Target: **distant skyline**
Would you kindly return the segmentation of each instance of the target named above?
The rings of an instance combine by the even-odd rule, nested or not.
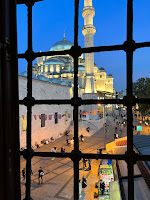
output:
[[[66,39],[73,42],[74,38],[74,0],[60,0],[54,1],[46,0],[41,2],[36,3],[33,7],[33,49],[35,52],[44,51],[49,51],[52,45],[58,41],[62,40],[64,31],[65,29],[66,35]],[[96,28],[96,33],[94,36],[94,46],[122,44],[126,39],[126,29],[127,7],[127,0],[93,0],[93,6],[95,7],[95,11],[94,24]],[[95,62],[98,68],[103,67],[105,68],[107,74],[112,74],[114,79],[114,86],[117,91],[119,91],[126,88],[126,55],[124,51],[115,51],[111,52],[94,53]],[[150,28],[149,24],[150,16],[150,1],[148,0],[140,1],[142,0],[136,0],[134,3],[134,10],[133,37],[136,42],[141,42],[150,41]],[[133,81],[135,81],[141,77],[150,77],[150,48],[141,48],[143,49],[136,50],[134,54],[133,69]],[[17,8],[18,53],[24,53],[27,48],[27,11],[26,6],[22,5],[18,5]],[[84,0],[80,0],[79,15],[79,45],[84,48],[84,37],[82,34],[82,27],[84,24],[84,20],[82,16],[82,9],[84,6]],[[19,73],[25,71],[27,62],[23,59],[19,59]],[[32,62],[35,63],[36,59]]]

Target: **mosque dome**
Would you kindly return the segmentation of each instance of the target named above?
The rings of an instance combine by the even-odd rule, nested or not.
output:
[[[72,42],[65,39],[65,38],[62,40],[57,42],[51,47],[50,51],[64,50],[66,50],[70,49],[73,45],[73,43]]]
[[[64,65],[65,64],[62,60],[54,58],[49,58],[51,59],[46,60],[43,65],[57,65],[55,64],[60,65]]]
[[[111,78],[113,77],[112,74],[107,74],[109,75],[106,77]]]
[[[105,70],[102,66],[99,70],[101,71],[99,72],[105,72]]]

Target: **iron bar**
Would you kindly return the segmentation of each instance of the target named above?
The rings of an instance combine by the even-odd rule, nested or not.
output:
[[[80,52],[81,54],[86,53],[98,52],[115,51],[125,50],[125,48],[124,44],[120,44],[122,45],[117,45],[103,46],[91,47],[85,48],[81,48],[81,52]],[[55,51],[39,52],[33,52],[34,58],[34,59],[38,57],[44,56],[61,55],[65,55],[70,54],[71,56],[71,51],[69,50],[66,50],[62,51]],[[150,47],[150,42],[143,42],[141,43],[135,43],[135,50],[141,48],[146,47]],[[18,58],[25,58],[25,53],[20,53],[22,54],[18,54]]]
[[[96,99],[98,100],[91,99],[87,100],[82,100],[82,98],[80,103],[83,105],[99,104],[124,104],[124,100],[122,99],[108,99],[100,100]],[[35,104],[39,105],[43,104],[54,105],[69,104],[72,104],[72,100],[62,99],[63,100],[54,99],[56,100],[52,99],[54,100],[36,100],[34,101],[34,105],[37,105]],[[26,101],[22,100],[19,100],[19,104],[22,105],[26,105]]]
[[[128,0],[127,5],[127,43],[126,43],[128,48],[127,49],[126,55],[127,63],[127,98],[130,98],[133,94],[132,87],[132,83],[133,65],[133,45],[132,47],[133,41],[133,0]],[[133,158],[134,160],[133,153],[133,131],[132,126],[133,122],[132,109],[132,105],[129,103],[127,103],[127,152],[128,176],[128,198],[129,200],[133,200],[134,198],[134,165]]]
[[[31,198],[31,192],[30,188],[31,184],[31,157],[29,157],[26,161],[26,200],[30,200]],[[32,4],[29,3],[27,7],[28,15],[28,49],[29,55],[32,51]],[[31,132],[32,114],[32,107],[31,105],[27,105],[27,134],[26,138],[27,142],[27,149],[30,150],[31,148]],[[27,61],[28,62],[27,77],[27,97],[30,98],[32,97],[32,59],[29,57]]]
[[[78,105],[74,105],[73,113],[74,127],[74,150],[75,156],[73,160],[74,164],[74,200],[78,200],[79,198],[79,149],[78,132]],[[73,56],[74,60],[74,99],[77,99],[78,97],[78,28],[79,6],[79,0],[75,0],[75,9],[74,26],[74,52]]]
[[[101,155],[96,154],[86,153],[82,153],[81,156],[81,158],[85,158],[100,159],[107,159],[122,160],[126,160],[126,155],[124,154],[99,154]],[[50,157],[71,157],[72,155],[72,153],[62,153],[64,154],[60,153],[46,152],[35,152],[34,151],[33,156]],[[135,154],[135,160],[138,161],[150,161],[150,155],[145,155]],[[20,155],[23,155],[23,151],[20,151]]]

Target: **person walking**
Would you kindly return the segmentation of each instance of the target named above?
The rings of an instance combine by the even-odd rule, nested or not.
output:
[[[68,137],[66,141],[68,146],[71,144],[69,143],[71,143],[69,138]]]
[[[37,184],[40,184],[40,180],[42,185],[43,181],[44,171],[43,172],[42,167],[40,167],[40,169],[38,171],[39,175],[38,173],[38,179],[39,183]]]
[[[51,151],[51,152],[55,152],[56,154],[57,148],[56,146],[52,148]],[[51,159],[54,160],[56,158],[54,157]]]
[[[79,182],[79,197],[82,197],[81,193],[82,189],[82,185],[80,179]]]
[[[61,153],[65,153],[65,148],[63,147],[61,147]]]
[[[85,176],[83,174],[82,181],[82,188],[88,187],[87,186],[87,181]]]
[[[101,180],[100,184],[100,188],[102,195],[104,195],[105,187],[105,183]]]
[[[91,170],[91,159],[89,157],[88,161],[89,165],[89,170]]]
[[[22,183],[25,179],[25,174],[26,176],[25,167],[22,171],[22,178],[23,176]]]
[[[86,166],[86,160],[87,159],[83,158],[83,170]]]

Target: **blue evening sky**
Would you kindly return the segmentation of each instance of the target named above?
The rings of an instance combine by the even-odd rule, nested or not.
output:
[[[36,3],[33,8],[33,49],[35,52],[44,51],[49,51],[51,47],[54,43],[63,39],[63,33],[65,29],[66,35],[66,39],[73,42],[74,36],[74,0],[45,0],[45,1]],[[93,0],[93,5],[95,9],[94,25],[96,26],[96,33],[94,36],[94,46],[107,45],[122,44],[126,39],[126,16],[127,0]],[[98,68],[103,67],[105,68],[107,74],[112,74],[114,78],[114,86],[117,91],[119,91],[126,88],[126,54],[122,51],[116,51],[112,52],[107,52],[95,53],[95,62]],[[150,0],[134,0],[134,30],[133,34],[135,42],[141,42],[150,41]],[[135,51],[134,55],[133,70],[133,81],[135,81],[141,77],[150,77],[150,48],[144,48]],[[22,5],[17,5],[17,18],[18,40],[18,52],[21,53],[25,52],[27,48],[27,11],[26,6]],[[79,45],[84,48],[84,37],[82,34],[82,27],[84,24],[84,20],[82,17],[82,9],[84,5],[84,0],[80,0],[79,17]],[[23,59],[19,59],[19,73],[26,70],[26,61]],[[35,59],[33,63],[37,62]]]

